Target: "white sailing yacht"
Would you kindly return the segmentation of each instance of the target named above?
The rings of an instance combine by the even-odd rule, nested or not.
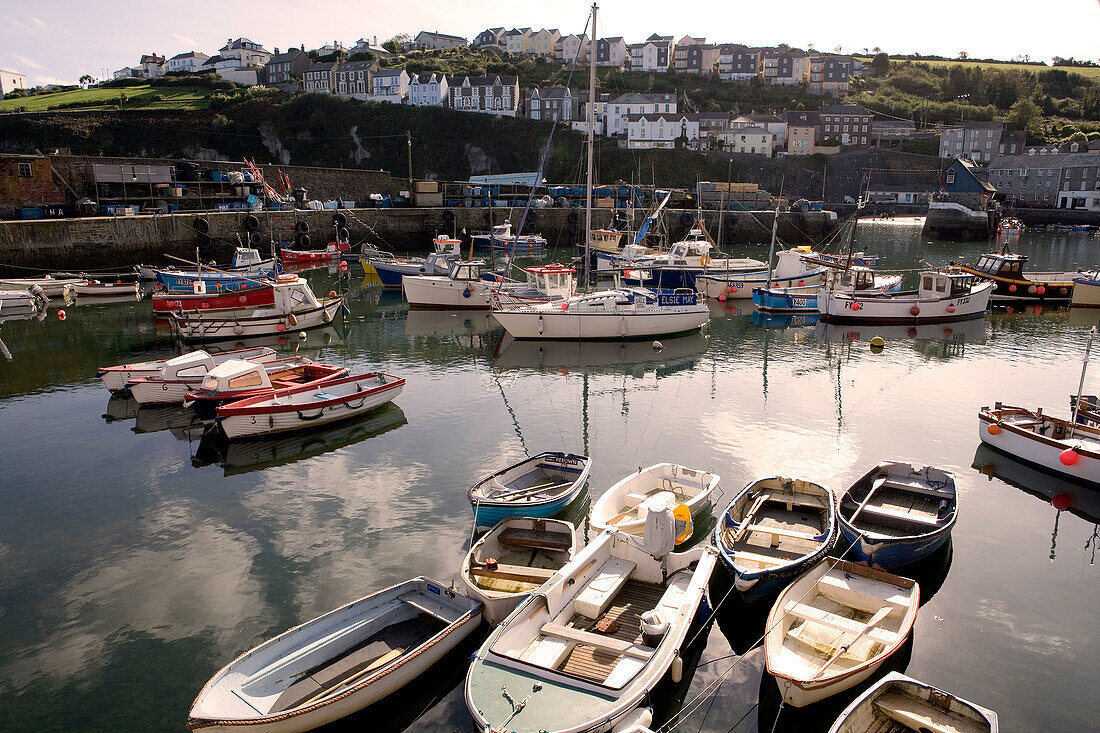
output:
[[[556,302],[510,308],[504,307],[494,310],[493,316],[510,335],[517,339],[624,340],[665,336],[698,330],[709,321],[709,309],[705,303],[699,303],[694,288],[660,289],[633,287],[581,293]],[[587,123],[587,177],[584,263],[591,263],[593,172],[593,115],[589,113]],[[593,55],[590,66],[589,89],[595,91],[595,59]],[[587,292],[587,272],[584,286]]]

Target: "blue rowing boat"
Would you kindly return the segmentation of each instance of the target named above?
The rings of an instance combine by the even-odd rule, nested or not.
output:
[[[575,499],[583,489],[590,470],[590,459],[586,456],[562,452],[543,452],[481,479],[468,490],[468,497],[473,507],[477,527],[493,527],[504,518],[520,516],[538,518],[549,518],[559,513]]]
[[[954,475],[949,472],[928,466],[921,468],[903,462],[883,461],[849,487],[841,498],[838,514],[841,533],[850,545],[849,557],[854,561],[887,570],[911,563],[931,554],[947,541],[957,518],[957,495]]]

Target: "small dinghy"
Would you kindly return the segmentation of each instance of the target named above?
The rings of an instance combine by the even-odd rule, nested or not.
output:
[[[999,729],[997,713],[928,684],[892,671],[848,706],[829,729],[829,733],[997,733]]]
[[[316,363],[302,357],[262,363],[233,359],[217,365],[206,374],[199,385],[186,393],[183,407],[190,407],[203,419],[213,418],[218,405],[259,396],[271,396],[276,390],[300,386],[315,386],[349,375],[349,368]]]
[[[465,701],[478,731],[597,733],[625,729],[648,718],[644,709],[655,686],[665,678],[681,682],[690,630],[700,622],[701,607],[717,557],[713,548],[700,544],[683,553],[671,553],[679,527],[671,509],[649,514],[643,539],[607,529],[520,605],[489,636],[476,655],[465,681]]]
[[[306,731],[336,720],[376,702],[414,680],[474,631],[480,624],[480,603],[427,577],[417,577],[360,599],[287,631],[238,657],[217,673],[203,688],[192,705],[187,722],[188,728],[218,731]]]
[[[524,599],[553,576],[555,572],[570,561],[581,545],[574,524],[561,520],[512,517],[503,520],[475,543],[464,559],[462,573],[468,595],[482,602],[484,619],[492,626],[500,622]]]
[[[715,529],[714,541],[722,560],[732,575],[736,589],[746,596],[758,597],[778,589],[792,578],[817,564],[833,548],[837,537],[835,500],[832,491],[819,484],[799,478],[772,477],[753,482],[737,495],[723,513]]]
[[[797,707],[808,705],[850,688],[869,678],[905,641],[912,629],[919,604],[919,588],[915,581],[855,563],[830,558],[806,573],[782,591],[771,610],[766,623],[765,656],[767,670],[776,680],[785,703]]]
[[[854,559],[872,566],[888,570],[916,561],[934,552],[948,539],[957,519],[957,495],[954,474],[928,466],[921,468],[903,462],[883,461],[853,484],[841,497],[839,508],[840,530],[851,547],[850,554]]]
[[[76,283],[69,286],[72,293],[79,298],[93,298],[140,297],[140,285],[136,282],[126,282],[106,283],[95,280],[82,283]]]
[[[263,395],[230,403],[216,408],[216,418],[228,438],[232,439],[305,429],[356,417],[391,401],[401,393],[406,379],[379,372],[372,372],[335,379],[319,385],[306,385],[279,390],[269,395]]]
[[[47,275],[39,278],[5,279],[0,279],[0,290],[6,289],[25,290],[37,284],[46,298],[62,298],[71,286],[88,283],[87,278],[71,277],[55,277]]]
[[[106,388],[113,392],[121,392],[127,390],[127,382],[140,377],[149,377],[158,375],[167,359],[103,367],[98,370],[96,376],[100,378]],[[210,355],[215,365],[231,359],[248,360],[269,357],[273,358],[276,352],[269,347],[251,347]]]
[[[712,494],[719,485],[720,477],[715,474],[670,463],[659,463],[637,471],[616,483],[601,495],[592,506],[591,526],[598,531],[611,527],[630,534],[642,535],[648,513],[683,504],[689,509],[693,520],[709,507]]]
[[[131,379],[127,383],[131,394],[139,404],[182,404],[188,391],[198,387],[208,372],[228,360],[222,359],[217,360],[206,351],[198,350],[166,361],[156,375]],[[296,364],[310,363],[308,359],[301,357],[279,360],[266,356],[260,356],[248,360],[264,365],[266,369],[289,368]]]
[[[551,517],[560,512],[578,496],[585,485],[590,469],[590,459],[586,456],[557,451],[541,453],[481,479],[466,492],[474,510],[476,527],[492,527],[506,517],[523,516],[542,518]]]

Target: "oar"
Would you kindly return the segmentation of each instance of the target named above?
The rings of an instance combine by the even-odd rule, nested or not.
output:
[[[529,487],[525,489],[518,489],[497,494],[495,498],[500,498],[507,497],[518,494],[535,493],[543,492],[565,487],[571,485],[573,481],[564,481],[566,482],[555,483],[538,486]]]
[[[513,501],[537,495],[546,492],[548,487],[544,488],[537,488],[521,490],[488,497],[490,500],[499,501]]]
[[[212,272],[231,276],[249,282],[259,285],[269,285],[270,283],[265,282],[246,277],[237,273],[230,272],[209,266],[206,266],[206,269]],[[195,264],[188,260],[170,255],[165,254],[166,257],[189,265]],[[202,265],[199,265],[199,273],[201,278],[201,269]]]
[[[374,670],[390,662],[402,655],[406,651],[402,648],[398,647],[377,659],[364,669],[346,678],[334,686],[332,686],[310,698],[296,707],[305,707],[321,699],[350,684]]]
[[[857,641],[880,623],[891,612],[891,607],[883,607],[872,617],[858,634],[850,641],[835,652],[808,680],[813,681],[819,677],[842,655]]]
[[[862,502],[848,520],[848,522],[854,524],[856,518],[868,504],[874,493],[886,483],[888,476],[881,476],[874,481],[870,490]]]
[[[748,530],[756,514],[768,499],[771,498],[770,494],[766,493],[757,497],[749,512],[742,518],[737,531],[733,536],[730,545],[736,543]]]

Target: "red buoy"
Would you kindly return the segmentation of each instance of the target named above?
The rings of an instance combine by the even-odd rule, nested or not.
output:
[[[732,285],[731,287],[730,285],[730,293],[734,293],[738,292],[738,288],[736,285]]]
[[[998,424],[992,423],[987,428],[987,432],[991,435],[997,435],[1001,433],[1001,428]]]
[[[60,321],[64,321],[66,318],[66,314],[64,310],[59,310],[57,315]]]
[[[1011,292],[1016,292],[1018,287],[1014,284],[1010,284],[1008,290]]]
[[[1052,497],[1052,504],[1057,511],[1064,511],[1072,506],[1072,496],[1062,491],[1061,493],[1057,494]]]
[[[1074,448],[1068,448],[1059,453],[1059,459],[1062,464],[1068,466],[1073,466],[1079,461],[1079,455]]]
[[[920,310],[919,306],[915,305],[910,308],[910,314],[913,316],[918,316],[920,312]]]
[[[1041,285],[1036,288],[1036,293],[1039,295],[1044,295],[1046,291],[1046,287]]]
[[[1063,287],[1064,288],[1060,288],[1060,294],[1062,295],[1066,295],[1068,291],[1067,290],[1067,289]]]
[[[278,323],[276,327],[278,331],[282,332],[286,330],[286,324],[282,323]]]
[[[945,310],[949,313],[953,313],[956,311],[956,307],[953,305],[948,305]]]
[[[800,288],[805,286],[805,282],[804,280],[800,280],[798,284]]]
[[[907,332],[907,336],[910,338],[915,338],[918,334],[917,330],[914,328],[910,328]]]
[[[862,308],[862,304],[861,303],[857,301],[852,304],[851,308],[853,311],[857,311],[861,309]]]
[[[724,302],[728,299],[727,298],[725,294],[720,294],[718,298],[719,303],[720,302]]]
[[[341,261],[339,267],[340,271],[342,272],[347,271],[348,267],[346,262],[345,261]]]
[[[566,303],[562,303],[561,306],[561,310],[563,311],[567,311],[568,309],[568,304]]]

